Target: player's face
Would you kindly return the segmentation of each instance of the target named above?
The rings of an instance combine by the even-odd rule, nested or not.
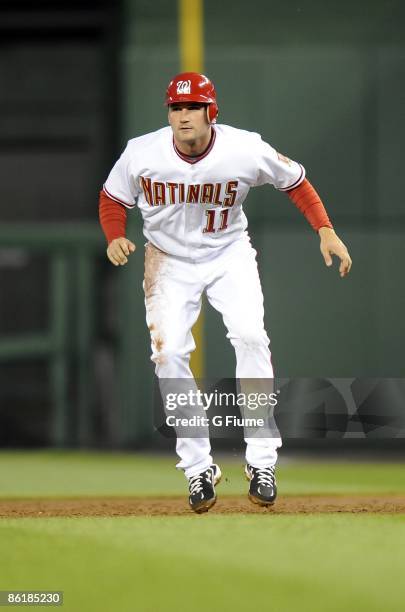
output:
[[[170,105],[168,117],[176,142],[187,144],[197,143],[201,141],[205,141],[210,135],[210,125],[208,121],[206,105],[194,102],[196,103],[179,103]]]

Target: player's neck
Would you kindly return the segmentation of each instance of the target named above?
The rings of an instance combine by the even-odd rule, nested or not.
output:
[[[205,136],[202,138],[187,142],[179,142],[174,136],[174,142],[177,149],[185,156],[194,157],[202,155],[206,151],[210,144],[213,136],[213,131],[211,127]]]

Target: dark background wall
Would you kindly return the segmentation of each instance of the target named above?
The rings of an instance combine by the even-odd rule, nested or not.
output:
[[[325,203],[339,235],[348,244],[354,263],[350,277],[341,281],[336,268],[327,270],[320,256],[317,237],[286,196],[267,186],[251,191],[245,206],[259,263],[276,374],[280,376],[347,377],[372,376],[404,376],[403,355],[405,291],[402,273],[405,223],[401,179],[404,128],[405,8],[400,1],[289,2],[225,0],[221,3],[205,0],[205,72],[216,82],[221,122],[258,132],[277,149],[302,163]],[[97,192],[128,138],[159,128],[168,122],[163,102],[167,82],[179,69],[177,2],[128,0],[122,2],[2,2],[0,6],[0,101],[1,221],[96,221]],[[112,270],[100,256],[94,301],[97,332],[91,388],[95,390],[92,402],[94,427],[102,422],[107,438],[116,425],[117,404],[125,403],[123,422],[127,431],[149,420],[153,375],[141,287],[143,260],[141,247],[125,270]],[[0,249],[0,271],[3,289],[0,301],[1,334],[47,325],[48,264],[46,258]],[[51,408],[46,364],[40,361],[1,365],[0,396],[2,407],[22,428],[21,441],[34,430],[33,441],[46,442]],[[207,376],[232,376],[235,360],[218,313],[205,308],[205,351]],[[141,218],[134,210],[129,219],[130,236],[142,247]],[[118,399],[117,387],[129,391],[124,399]],[[128,298],[117,306],[119,294]]]
[[[257,0],[251,3],[205,0],[205,36],[206,70],[217,86],[221,122],[261,133],[276,148],[304,164],[307,174],[322,196],[339,235],[348,244],[354,263],[350,277],[341,281],[336,270],[326,269],[319,254],[318,239],[285,195],[267,186],[251,191],[245,206],[254,244],[257,250],[265,298],[267,327],[271,338],[276,373],[281,376],[402,376],[404,371],[402,349],[405,326],[403,315],[405,300],[402,267],[405,251],[403,236],[405,222],[401,181],[404,93],[405,47],[403,32],[405,11],[402,2],[349,1],[336,3],[315,1],[283,3]],[[165,85],[178,66],[176,18],[165,2],[135,2],[127,2],[127,37],[124,52],[124,138],[158,128],[167,122],[162,102]],[[222,321],[210,308],[206,312],[207,340],[206,362],[208,375],[232,375],[234,357],[221,329]]]
[[[120,128],[120,114],[117,109],[119,83],[118,50],[121,15],[119,2],[60,0],[14,1],[0,3],[0,197],[1,223],[97,221],[98,192],[102,179],[115,159]],[[41,357],[0,362],[0,441],[5,444],[49,442],[53,408],[50,394],[49,362]],[[50,324],[50,257],[44,253],[39,254],[21,247],[0,248],[0,336],[5,339],[11,335],[44,331]],[[71,402],[74,408],[75,364],[72,355],[70,373]],[[105,279],[106,274],[101,263],[101,278]],[[74,330],[75,320],[69,321]]]

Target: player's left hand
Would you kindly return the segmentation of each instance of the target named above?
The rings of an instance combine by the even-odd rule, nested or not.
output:
[[[320,249],[325,261],[325,263],[328,267],[332,265],[332,255],[339,257],[341,261],[339,271],[341,277],[347,276],[351,269],[352,263],[349,253],[346,247],[334,231],[334,230],[328,227],[321,227],[318,232],[320,237]]]

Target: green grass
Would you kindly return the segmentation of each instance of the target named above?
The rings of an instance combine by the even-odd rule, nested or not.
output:
[[[405,532],[405,517],[327,515],[290,517],[286,516],[210,516],[96,519],[8,519],[0,522],[0,532],[3,554],[0,589],[47,589],[64,591],[66,611],[125,612],[135,610],[156,612],[190,610],[197,612],[209,609],[213,611],[257,609],[284,611],[401,611],[405,600],[405,587],[403,579]]]
[[[130,454],[58,452],[34,452],[30,453],[4,452],[0,454],[0,497],[42,497],[93,496],[104,495],[108,496],[133,495],[139,496],[184,495],[186,490],[186,482],[183,474],[175,469],[176,457],[161,457]],[[323,463],[306,462],[281,465],[277,471],[281,494],[337,494],[398,493],[405,492],[405,470],[402,464],[354,463]],[[221,487],[221,495],[246,494],[246,483],[243,477],[243,459],[233,460],[228,459],[219,461],[224,477]]]
[[[2,554],[0,569],[0,590],[64,590],[65,602],[61,609],[67,612],[177,612],[265,610],[277,612],[368,612],[379,611],[398,612],[404,609],[405,583],[402,576],[405,565],[405,515],[332,514],[316,515],[217,515],[213,512],[200,516],[148,517],[0,519],[0,543]],[[185,495],[185,478],[174,469],[175,459],[120,454],[66,453],[0,453],[0,493],[2,497],[118,495]],[[309,493],[405,493],[404,466],[397,464],[319,463],[291,464],[279,467],[280,494]],[[224,460],[221,465],[228,480],[221,484],[220,494],[246,494],[246,485],[241,471],[242,461]]]

